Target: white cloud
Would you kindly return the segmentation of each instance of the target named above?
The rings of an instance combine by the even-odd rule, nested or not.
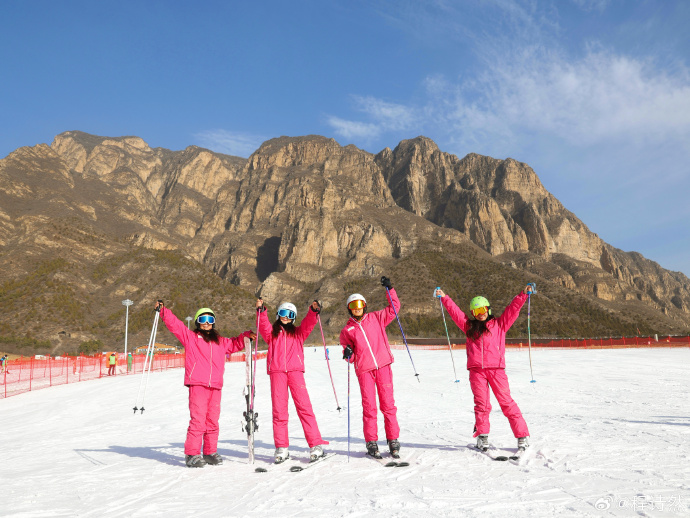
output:
[[[261,144],[266,139],[256,135],[233,132],[221,129],[213,129],[200,132],[193,135],[199,146],[221,153],[245,158],[251,155]]]
[[[327,123],[334,129],[335,133],[348,139],[359,138],[366,140],[370,140],[377,137],[385,132],[410,129],[415,123],[417,119],[414,108],[403,105],[384,101],[371,96],[353,96],[354,106],[357,111],[362,112],[369,122],[347,120],[334,116],[327,117]]]

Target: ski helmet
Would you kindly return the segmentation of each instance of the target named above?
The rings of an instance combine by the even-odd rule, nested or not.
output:
[[[481,296],[475,296],[470,302],[470,309],[472,313],[477,309],[482,307],[486,307],[488,311],[488,315],[492,315],[491,307],[489,301],[485,297]]]
[[[215,319],[215,314],[212,309],[208,308],[200,308],[196,313],[194,319],[195,324],[197,327],[199,326],[198,319],[202,314],[209,314],[213,316]],[[214,329],[215,327],[215,322],[213,325]]]
[[[277,310],[277,318],[284,317],[288,318],[294,320],[297,314],[296,307],[292,303],[286,302],[282,302],[279,306]]]

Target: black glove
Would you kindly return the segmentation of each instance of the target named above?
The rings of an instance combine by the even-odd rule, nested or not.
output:
[[[321,310],[322,306],[320,302],[319,301],[315,299],[313,302],[317,304],[317,308],[315,310],[313,305],[314,304],[310,305],[310,309],[316,313],[319,314]]]
[[[381,285],[386,288],[388,289],[392,289],[392,285],[390,279],[384,276],[382,276],[381,279]]]
[[[353,353],[353,350],[348,344],[343,351],[343,359],[348,360],[352,357]]]
[[[156,312],[160,312],[160,311],[164,305],[164,304],[163,300],[159,299],[156,304],[155,309]]]

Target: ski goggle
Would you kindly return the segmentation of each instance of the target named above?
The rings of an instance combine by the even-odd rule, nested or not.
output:
[[[289,318],[289,319],[294,320],[296,316],[295,312],[291,310],[287,309],[282,309],[278,310],[278,317]]]
[[[215,317],[211,315],[201,315],[197,318],[197,322],[200,324],[214,324],[215,322]]]
[[[352,300],[348,305],[349,310],[361,309],[366,307],[366,303],[362,300]]]
[[[471,312],[475,317],[478,316],[488,313],[488,308],[486,307],[479,307],[477,308],[472,310]]]

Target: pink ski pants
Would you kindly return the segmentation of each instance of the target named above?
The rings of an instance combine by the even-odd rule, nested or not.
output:
[[[203,386],[191,385],[189,389],[189,402],[190,418],[185,445],[185,455],[200,455],[203,439],[203,453],[207,455],[216,453],[219,433],[219,421],[221,397],[221,390]]]
[[[386,439],[391,440],[398,439],[400,430],[397,419],[397,409],[394,402],[392,372],[390,365],[378,369],[358,374],[358,379],[362,398],[363,416],[363,429],[365,442],[378,441],[378,430],[376,396],[378,391],[379,405],[384,417],[384,423]]]
[[[270,373],[274,443],[276,448],[285,448],[289,446],[288,429],[288,389],[292,396],[309,448],[318,445],[330,444],[322,438],[313,411],[304,378],[304,373],[297,371],[286,372]]]
[[[491,410],[489,386],[493,392],[504,414],[508,418],[514,437],[525,437],[530,435],[525,421],[518,406],[510,395],[508,379],[504,369],[494,368],[496,369],[469,369],[470,385],[474,396],[475,410],[475,436],[482,434],[489,434],[490,427],[489,416]]]

